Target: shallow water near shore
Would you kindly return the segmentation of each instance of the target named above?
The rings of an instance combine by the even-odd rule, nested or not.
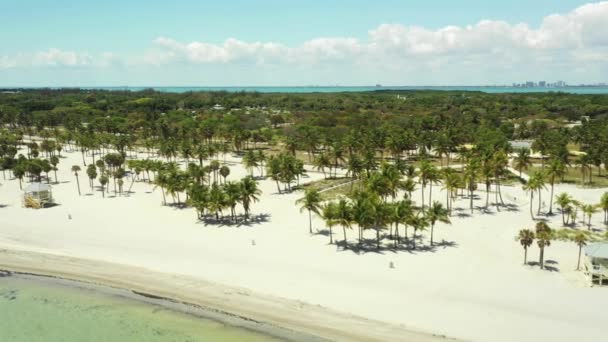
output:
[[[145,302],[104,291],[99,291],[92,287],[73,285],[55,281],[43,281],[32,278],[17,276],[0,277],[0,341],[65,341],[69,342],[74,341],[244,341],[249,342],[281,340],[242,328],[233,327],[219,322],[172,310],[162,306]]]

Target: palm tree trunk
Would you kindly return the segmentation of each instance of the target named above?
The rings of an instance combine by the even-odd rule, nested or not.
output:
[[[416,227],[414,227],[414,231],[412,239],[412,246],[415,251],[416,248],[416,233],[417,231]]]
[[[429,185],[429,208],[432,204],[432,181]]]
[[[345,249],[347,247],[347,243],[346,228],[345,226],[341,227],[343,228],[344,241],[344,245]]]
[[[398,227],[398,223],[396,221],[395,226],[395,236],[396,238],[394,239],[395,243],[395,248],[397,247],[400,241],[398,240],[400,239]]]
[[[422,202],[421,200],[422,206],[422,210],[424,210],[424,205],[425,201],[424,198],[425,186],[423,183],[422,188],[421,194],[422,196]]]
[[[537,215],[540,216],[541,212],[541,191],[539,188],[538,193],[539,193],[538,200],[538,206]]]
[[[582,245],[579,245],[579,251],[578,256],[577,269],[576,268],[577,272],[580,268],[581,253],[582,249]]]
[[[309,230],[310,234],[313,234],[312,229],[312,219],[311,210],[308,210],[309,216]]]
[[[533,209],[533,191],[530,191],[530,212],[532,220],[534,220]]]
[[[553,202],[554,188],[554,180],[552,180],[551,184],[550,201],[550,206],[548,214],[551,215],[552,215],[552,206]]]
[[[528,264],[527,263],[527,251],[528,251],[527,247],[524,247],[524,265]]]
[[[333,244],[333,235],[332,228],[333,227],[329,226],[329,230],[330,244]]]
[[[377,240],[377,250],[381,249],[380,248],[380,230],[377,226],[376,230]]]
[[[430,245],[433,246],[433,242],[434,230],[434,224],[435,223],[431,224],[431,232],[430,241]]]
[[[485,208],[487,209],[489,205],[489,199],[490,187],[489,183],[486,183],[486,201]]]
[[[540,255],[539,260],[540,268],[543,269],[544,269],[544,247],[540,248]]]
[[[79,177],[76,175],[77,184],[79,196],[81,196],[81,192],[79,182]]]

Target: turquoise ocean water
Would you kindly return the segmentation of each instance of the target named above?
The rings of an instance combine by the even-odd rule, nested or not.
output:
[[[128,342],[141,341],[149,342],[182,341],[259,342],[281,340],[247,330],[226,325],[213,320],[206,319],[172,310],[165,307],[83,286],[66,285],[62,283],[13,276],[0,278],[0,342],[19,342],[56,341],[73,342],[88,341]]]

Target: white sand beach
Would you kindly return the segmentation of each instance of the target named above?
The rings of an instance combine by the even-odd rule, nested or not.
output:
[[[112,284],[168,292],[185,301],[192,300],[230,312],[254,315],[273,324],[284,324],[310,333],[319,328],[318,334],[337,340],[379,340],[428,341],[440,339],[432,334],[473,341],[598,341],[608,333],[603,310],[608,306],[608,289],[588,286],[582,273],[575,271],[578,249],[574,244],[554,241],[546,251],[549,270],[541,270],[536,266],[522,266],[523,250],[514,237],[520,229],[535,227],[528,212],[528,196],[518,187],[503,187],[505,201],[516,205],[512,211],[468,214],[468,199],[455,201],[456,211],[451,225],[438,223],[435,230],[436,247],[428,249],[428,232],[416,251],[390,251],[357,253],[330,245],[327,235],[308,234],[308,214],[300,212],[294,203],[303,193],[278,194],[273,180],[260,180],[261,201],[252,205],[253,215],[261,215],[258,222],[239,226],[206,225],[197,220],[195,210],[162,206],[161,190],[143,182],[136,182],[129,196],[103,196],[97,191],[91,195],[85,172],[79,177],[83,195],[78,197],[75,178],[69,170],[71,165],[83,163],[79,152],[64,153],[59,166],[59,184],[53,186],[53,195],[59,206],[41,210],[22,208],[18,180],[0,179],[0,268],[18,268],[21,262],[23,270],[95,281],[106,282],[113,276]],[[604,189],[581,189],[568,185],[558,185],[554,192],[567,191],[580,201],[597,203]],[[229,158],[231,173],[228,179],[239,179],[247,173],[233,156]],[[219,295],[222,288],[246,291],[248,299]],[[196,291],[210,283],[214,284],[214,300],[204,301],[205,291]],[[598,212],[592,220],[593,225],[603,229],[602,214]],[[313,217],[314,229],[325,230],[323,220]],[[529,260],[537,259],[539,248],[532,246],[528,256]],[[550,217],[550,226],[560,227],[561,216]],[[445,196],[436,185],[433,197],[442,201]],[[477,206],[485,204],[485,194],[478,190]],[[308,181],[322,178],[322,174],[310,171]],[[335,239],[341,240],[341,230],[334,229]],[[355,241],[357,232],[349,231],[351,243]],[[548,205],[548,191],[543,195]]]

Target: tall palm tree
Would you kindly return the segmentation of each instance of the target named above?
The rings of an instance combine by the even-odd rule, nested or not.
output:
[[[399,226],[400,223],[404,224],[405,232],[405,237],[407,240],[407,225],[413,213],[413,207],[411,199],[404,199],[397,202],[394,207],[394,211],[395,233],[396,237],[395,242],[395,247],[400,243]]]
[[[545,248],[550,246],[553,238],[553,233],[551,229],[546,223],[541,221],[536,224],[536,238],[538,247],[540,251],[539,256],[539,260],[540,268],[544,270],[544,254]]]
[[[401,183],[401,187],[407,194],[407,198],[411,200],[412,198],[412,192],[414,192],[416,188],[416,184],[412,178],[409,178],[407,179]]]
[[[245,220],[249,219],[250,206],[252,202],[257,202],[262,192],[258,187],[258,183],[251,177],[246,177],[240,181],[241,186],[241,203],[243,206],[245,213]]]
[[[102,193],[102,197],[105,198],[105,188],[109,181],[109,177],[104,174],[102,174],[99,178],[99,182],[101,186]]]
[[[551,188],[550,199],[554,199],[553,198],[554,186],[556,178],[562,178],[565,174],[566,171],[564,163],[560,160],[555,158],[550,161],[550,162],[546,170],[546,176],[548,177]],[[552,205],[554,201],[550,200],[549,206],[550,205],[548,214],[552,216]]]
[[[347,241],[346,228],[351,228],[352,217],[350,204],[344,198],[340,198],[336,205],[335,221],[337,225],[339,225],[343,228],[344,242],[344,248],[348,247],[347,246]]]
[[[226,179],[230,174],[230,169],[228,166],[224,165],[222,166],[221,166],[219,170],[219,174],[222,176],[224,184],[226,184]]]
[[[314,166],[316,170],[321,171],[323,174],[325,179],[327,179],[326,168],[329,168],[331,174],[331,161],[329,157],[326,153],[321,153],[314,158],[313,165]]]
[[[429,223],[426,216],[422,214],[422,210],[416,215],[411,217],[408,224],[412,226],[414,230],[412,238],[412,247],[415,251],[416,247],[416,235],[418,231],[420,231],[424,230],[428,227]]]
[[[591,183],[591,171],[590,167],[591,163],[590,159],[588,155],[582,155],[575,161],[576,165],[578,165],[581,171],[582,180],[582,184],[585,185],[586,175],[587,171],[589,171],[589,183]]]
[[[535,172],[529,179],[527,183],[523,187],[523,191],[530,193],[530,213],[533,220],[534,220],[533,207],[533,203],[534,193],[537,192],[539,193],[538,215],[540,215],[541,204],[540,199],[541,190],[545,187],[544,182],[544,176],[542,172]]]
[[[307,210],[309,215],[309,231],[311,235],[313,233],[312,228],[312,212],[320,216],[320,212],[322,199],[321,195],[318,190],[310,188],[306,190],[304,196],[296,201],[296,204],[301,205],[300,210],[301,211]]]
[[[94,188],[94,181],[98,174],[97,173],[97,169],[95,165],[93,164],[89,164],[86,171],[89,179],[89,181],[90,187],[92,192]]]
[[[530,150],[526,148],[523,148],[518,150],[517,156],[515,157],[513,161],[514,165],[514,169],[515,169],[520,172],[519,173],[519,177],[521,178],[523,169],[524,170],[528,170],[529,168],[532,164],[530,157]]]
[[[608,192],[605,192],[602,196],[600,200],[599,206],[602,210],[604,214],[604,218],[603,220],[604,224],[608,224]]]
[[[444,178],[443,179],[443,188],[446,192],[446,208],[448,211],[448,215],[451,215],[452,203],[454,199],[454,195],[456,192],[460,184],[460,179],[456,173],[454,169],[449,168],[445,168],[443,171]]]
[[[337,225],[337,215],[338,217],[337,207],[336,203],[330,202],[322,206],[321,216],[325,221],[326,224],[329,229],[330,244],[333,244],[333,232],[332,230],[333,226]]]
[[[535,236],[534,237],[534,232],[528,229],[523,229],[521,230],[520,230],[518,235],[518,239],[520,243],[524,249],[524,265],[528,264],[527,263],[527,255],[528,249],[532,244],[534,240]]]
[[[53,169],[55,177],[55,182],[58,183],[57,170],[57,166],[59,163],[59,157],[58,157],[54,155],[52,156],[51,156],[49,160],[51,165],[53,166]]]
[[[253,177],[253,169],[258,166],[258,162],[254,151],[252,150],[248,150],[245,154],[242,159],[242,161],[245,167],[249,172],[250,176]]]
[[[14,177],[18,179],[19,181],[19,185],[21,191],[22,189],[22,180],[26,173],[25,167],[21,164],[17,164],[12,170]]]
[[[587,236],[582,232],[578,232],[573,238],[573,240],[579,248],[578,255],[578,259],[576,271],[577,269],[577,272],[580,268],[580,264],[582,248],[586,245],[587,240]]]
[[[473,213],[473,206],[474,192],[477,188],[477,177],[480,166],[479,161],[474,158],[470,158],[465,168],[463,177],[468,189],[469,194],[470,208],[471,213]]]
[[[560,207],[560,211],[562,215],[562,219],[563,225],[566,225],[566,219],[565,221],[566,214],[566,210],[571,203],[572,199],[570,195],[564,192],[565,193],[561,193],[555,197],[555,203]],[[608,201],[608,197],[607,195],[607,199]]]
[[[375,209],[373,205],[373,201],[372,197],[376,195],[374,195],[366,191],[355,191],[353,195],[352,208],[352,221],[358,225],[359,235],[358,240],[360,245],[363,240],[363,231],[373,225],[375,217]]]
[[[445,209],[440,202],[436,201],[426,210],[426,217],[430,224],[431,229],[430,244],[433,247],[434,226],[437,221],[449,224],[451,223],[448,216],[448,212],[446,208]]]
[[[424,197],[425,190],[430,178],[432,178],[434,173],[435,173],[435,169],[429,161],[424,158],[421,162],[419,170],[419,181],[421,185],[421,206],[424,211],[425,204],[425,195]]]
[[[71,171],[74,172],[77,182],[79,197],[81,194],[79,183],[78,171],[79,173],[81,170],[80,166],[76,165],[74,165],[71,167]]]
[[[596,211],[596,206],[591,204],[585,204],[581,206],[581,210],[582,210],[584,215],[587,215],[588,219],[588,228],[590,231],[591,227],[591,220],[592,216]]]
[[[241,198],[241,191],[240,184],[235,182],[226,182],[224,185],[224,190],[226,203],[229,208],[230,206],[231,213],[231,217],[232,221],[236,221],[236,211],[235,209]]]

